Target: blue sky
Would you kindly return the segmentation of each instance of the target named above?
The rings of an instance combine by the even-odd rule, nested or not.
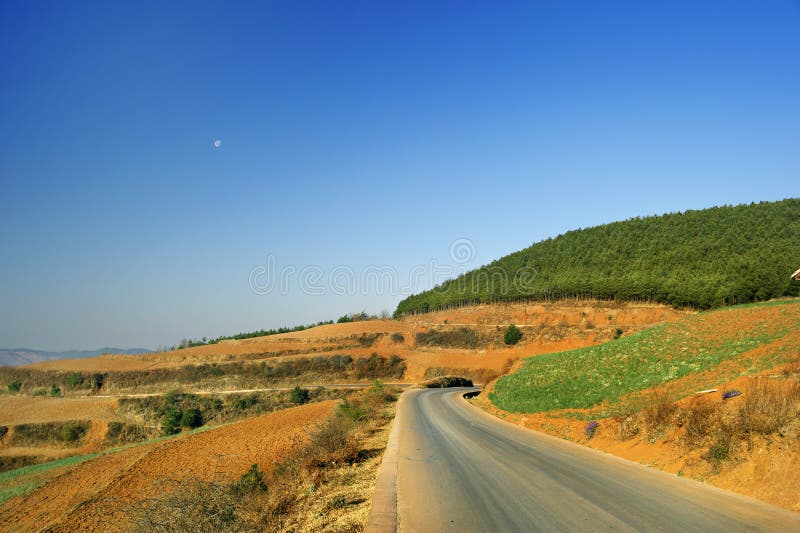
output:
[[[0,2],[0,347],[91,348],[103,345],[155,347],[181,339],[331,319],[350,311],[394,309],[402,291],[357,286],[343,295],[327,284],[334,273],[353,272],[357,280],[370,265],[392,268],[404,289],[415,266],[475,267],[566,230],[642,215],[795,196],[800,175],[800,3],[788,1],[716,2],[534,2],[509,3],[353,2],[145,2]],[[306,294],[295,276],[285,291],[253,292],[249,279],[272,256],[278,272],[321,272],[317,294]],[[463,264],[450,258],[451,242],[467,238],[474,251]]]

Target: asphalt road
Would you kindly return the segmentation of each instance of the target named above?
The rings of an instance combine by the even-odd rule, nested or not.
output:
[[[461,396],[467,389],[429,389],[408,391],[402,395],[398,413],[397,502],[398,529],[403,532],[457,531],[461,532],[606,531],[651,531],[710,532],[765,531],[800,532],[800,515],[694,481],[681,478],[498,420],[466,402]]]

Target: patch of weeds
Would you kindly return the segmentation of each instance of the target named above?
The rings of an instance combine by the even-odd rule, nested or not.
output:
[[[584,428],[584,433],[588,439],[592,439],[595,435],[599,426],[599,422],[595,421],[590,421]]]
[[[337,495],[331,500],[330,505],[331,509],[341,509],[347,506],[348,504],[346,497],[343,495]]]
[[[714,465],[714,467],[718,469],[722,463],[730,457],[732,450],[731,440],[723,438],[713,444],[703,456],[703,458]]]

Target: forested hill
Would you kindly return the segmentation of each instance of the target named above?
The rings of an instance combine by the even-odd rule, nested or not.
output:
[[[707,308],[798,294],[800,283],[790,280],[791,274],[800,267],[800,199],[787,199],[782,201],[723,207],[632,219],[574,231],[543,241],[446,282],[432,290],[408,297],[399,303],[396,315],[432,310],[446,306],[495,301],[526,299],[555,299],[569,297],[627,300],[642,299],[680,306]]]

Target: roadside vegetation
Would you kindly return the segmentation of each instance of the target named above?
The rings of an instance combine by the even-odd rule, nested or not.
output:
[[[799,266],[795,263],[800,255],[800,198],[723,207],[631,219],[590,228],[571,231],[557,237],[545,240],[448,281],[433,289],[407,298],[398,304],[395,316],[486,302],[529,300],[553,300],[577,297],[624,301],[652,301],[679,307],[711,308],[760,301],[798,293],[800,284],[788,278]]]
[[[316,428],[299,451],[278,463],[269,471],[262,471],[254,464],[235,481],[202,481],[194,478],[165,482],[164,494],[129,505],[123,510],[135,531],[297,531],[318,530],[363,531],[378,464],[385,444],[398,392],[377,382],[372,387],[348,395],[332,416]]]
[[[560,436],[646,460],[649,464],[664,461],[678,471],[706,481],[721,476],[747,476],[753,468],[763,470],[751,481],[762,491],[757,496],[794,509],[797,503],[786,499],[781,477],[794,459],[800,439],[800,315],[800,298],[738,306],[685,317],[675,322],[619,338],[603,345],[527,358],[516,372],[499,379],[488,396],[493,405],[507,412],[497,413],[503,417],[531,417],[532,427]],[[632,449],[621,444],[628,440],[638,444]]]
[[[666,384],[665,393],[672,400],[688,395],[701,388],[744,375],[756,373],[790,361],[796,356],[799,340],[797,334],[800,324],[799,299],[735,307],[687,317],[678,321],[626,336],[601,345],[563,352],[541,355],[525,360],[518,371],[499,380],[490,396],[493,403],[508,412],[530,413],[564,409],[594,409],[594,416],[608,416],[617,403],[636,404],[638,392]],[[749,357],[751,351],[770,344],[770,349],[756,357]]]

